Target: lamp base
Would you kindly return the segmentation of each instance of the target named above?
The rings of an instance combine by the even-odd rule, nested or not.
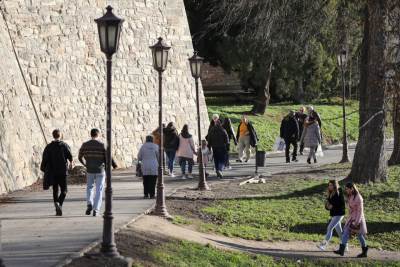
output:
[[[101,254],[105,257],[114,258],[120,258],[121,256],[118,251],[115,244],[111,245],[103,245],[102,243],[101,247],[101,251],[100,249]]]
[[[174,217],[170,215],[167,210],[166,207],[161,207],[156,205],[156,206],[152,212],[149,214],[161,217],[168,220],[172,220],[173,218]]]
[[[99,260],[104,262],[107,263],[107,266],[125,266],[129,267],[133,265],[133,259],[128,257],[124,257],[120,255],[113,257],[106,256],[105,254],[100,252],[101,253],[85,253],[85,257],[91,259],[92,259],[97,262],[99,262]]]

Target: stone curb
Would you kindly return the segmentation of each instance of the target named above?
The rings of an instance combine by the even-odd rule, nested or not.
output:
[[[82,257],[86,253],[88,252],[98,245],[102,243],[102,239],[100,239],[95,241],[83,248],[79,251],[69,256],[54,266],[57,267],[63,267],[69,264],[75,259]],[[131,223],[133,223],[151,212],[155,207],[155,202],[152,206],[128,222],[124,224],[120,227],[118,229],[114,230],[114,234],[116,234],[122,230],[127,228]],[[168,197],[172,195],[174,195],[179,189],[189,186],[187,185],[183,185],[176,188],[165,197]]]

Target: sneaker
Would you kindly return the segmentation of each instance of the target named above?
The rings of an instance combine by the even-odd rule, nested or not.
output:
[[[311,164],[311,160],[309,159],[307,159],[307,163],[310,164]]]
[[[230,166],[227,167],[228,170],[232,170],[232,167]]]
[[[222,172],[220,171],[216,171],[217,177],[221,179],[223,178]]]
[[[286,163],[290,163],[290,159],[286,159]]]
[[[175,177],[175,174],[172,172],[170,172],[169,176],[173,178]]]
[[[183,173],[181,179],[184,180],[188,179],[186,178],[188,177],[184,174]]]
[[[189,179],[193,179],[193,175],[192,174],[188,174],[187,177]]]
[[[349,246],[347,242],[345,249],[346,252],[349,252]]]
[[[90,215],[92,211],[93,208],[91,204],[88,204],[87,207],[85,214],[88,215]]]
[[[93,217],[96,217],[97,215],[97,211],[95,210],[93,210]]]
[[[56,210],[56,216],[62,216],[62,209],[58,202],[56,202],[54,203]]]
[[[249,160],[250,159],[245,159],[244,161],[246,164]]]
[[[298,162],[297,158],[293,157],[292,160],[294,162]]]
[[[317,163],[317,159],[314,159],[314,163]]]
[[[240,159],[237,159],[236,162],[241,162],[239,163],[244,162]]]
[[[298,153],[301,155],[303,155],[303,152],[301,151]]]
[[[326,240],[324,240],[318,245],[317,246],[321,251],[325,251],[327,244],[328,244]]]

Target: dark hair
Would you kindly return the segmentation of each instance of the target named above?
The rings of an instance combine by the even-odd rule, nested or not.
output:
[[[97,128],[92,128],[94,129],[91,129],[90,133],[91,137],[94,137],[92,138],[97,137],[98,137],[98,136],[100,132]]]
[[[337,180],[329,180],[328,185],[331,184],[334,186],[334,192],[332,193],[337,193],[339,196],[339,184]],[[328,191],[328,197],[330,196],[329,189]]]
[[[59,139],[61,136],[61,131],[59,129],[55,129],[54,131],[53,129],[52,135],[54,139]]]
[[[188,125],[186,124],[185,124],[182,129],[181,132],[183,134],[188,135],[189,133]]]
[[[152,135],[147,135],[149,136],[146,136],[145,142],[151,142],[152,144],[153,140],[154,140]]]
[[[348,182],[345,186],[346,188],[354,190],[353,191],[354,197],[358,195],[359,193],[359,191],[355,184],[351,182]]]
[[[173,122],[169,122],[167,126],[169,128],[170,128],[174,127],[174,123]]]
[[[228,128],[231,127],[231,120],[229,118],[225,118],[223,122],[223,127],[226,128],[224,127]]]

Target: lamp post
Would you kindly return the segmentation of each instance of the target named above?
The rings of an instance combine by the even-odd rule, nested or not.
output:
[[[346,107],[345,103],[346,97],[345,92],[346,94],[345,77],[345,68],[347,61],[347,51],[343,48],[340,53],[338,55],[338,64],[341,70],[342,90],[342,109],[343,125],[342,150],[343,148],[342,154],[342,158],[340,162],[341,163],[345,163],[350,161],[348,155],[348,145],[347,138],[346,117]]]
[[[160,36],[157,43],[150,47],[151,51],[152,49],[153,65],[154,69],[158,72],[159,82],[159,123],[160,135],[159,158],[159,163],[157,185],[157,195],[156,204],[153,214],[161,216],[165,218],[171,218],[167,210],[165,203],[164,185],[163,176],[163,166],[162,166],[164,155],[164,151],[163,144],[164,146],[162,121],[163,117],[162,106],[162,74],[166,69],[168,61],[168,54],[170,47],[166,45]]]
[[[118,257],[119,255],[115,244],[114,233],[112,209],[112,202],[111,163],[112,159],[111,152],[111,146],[112,142],[111,138],[112,128],[112,102],[111,79],[112,55],[118,50],[119,42],[123,20],[117,17],[113,14],[111,5],[106,7],[107,11],[105,15],[95,20],[98,27],[101,51],[106,54],[107,70],[107,137],[106,160],[106,187],[105,191],[106,195],[105,200],[105,206],[103,230],[103,238],[101,246],[101,252],[108,257]]]
[[[201,146],[202,137],[201,136],[201,126],[199,96],[199,81],[198,81],[201,76],[201,70],[203,63],[203,58],[199,57],[197,51],[195,51],[193,56],[189,60],[192,77],[195,79],[196,93],[197,118],[198,130],[198,142],[199,146],[198,150],[199,166],[199,177],[198,190],[209,190],[209,187],[206,181],[205,173],[204,168],[203,158]]]

